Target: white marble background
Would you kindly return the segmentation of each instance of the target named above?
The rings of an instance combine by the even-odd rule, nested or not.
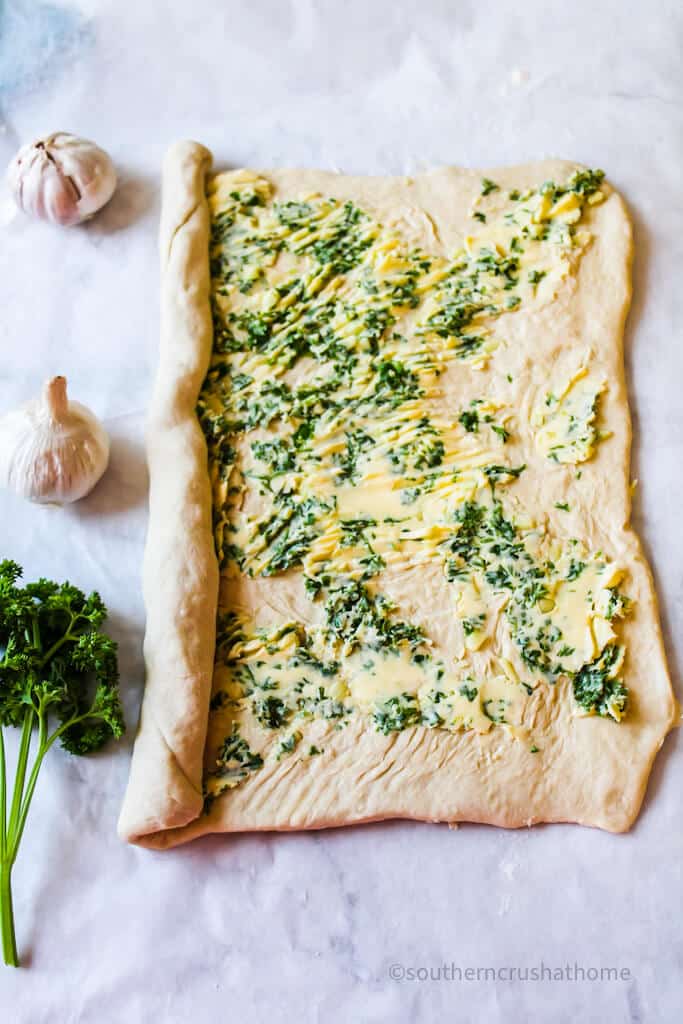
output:
[[[139,568],[145,525],[146,477],[140,439],[156,349],[158,169],[165,146],[180,136],[198,137],[226,164],[313,165],[356,172],[399,173],[446,162],[485,167],[556,155],[603,167],[628,200],[637,227],[636,301],[628,326],[628,367],[636,431],[633,474],[640,479],[635,512],[656,572],[674,678],[679,682],[683,597],[681,521],[683,442],[681,130],[683,16],[677,0],[561,0],[420,0],[270,0],[163,0],[6,1],[0,8],[0,162],[32,135],[63,128],[95,138],[111,151],[121,171],[121,188],[108,209],[88,227],[61,231],[28,221],[0,202],[0,408],[32,396],[47,375],[64,372],[75,396],[101,413],[114,440],[111,470],[91,498],[69,511],[46,511],[0,496],[1,553],[23,562],[28,576],[43,574],[100,589],[112,612],[111,628],[120,643],[123,689],[130,728],[126,742],[94,759],[72,759],[54,750],[39,789],[15,877],[19,941],[28,970],[0,969],[0,1020],[22,1024],[139,1021],[462,1022],[669,1022],[680,1018],[682,999],[681,740],[673,734],[657,761],[642,816],[632,833],[621,838],[573,827],[548,827],[508,834],[481,827],[448,828],[396,823],[316,834],[211,839],[160,855],[122,846],[114,835],[142,684]],[[632,976],[617,983],[392,981],[388,965],[532,966],[619,966]]]

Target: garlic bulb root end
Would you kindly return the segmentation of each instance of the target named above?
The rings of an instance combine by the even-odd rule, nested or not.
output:
[[[9,165],[7,173],[8,182],[18,206],[26,213],[65,226],[75,225],[89,218],[104,206],[113,195],[117,182],[116,171],[109,155],[94,143],[65,132],[57,132],[22,147]]]

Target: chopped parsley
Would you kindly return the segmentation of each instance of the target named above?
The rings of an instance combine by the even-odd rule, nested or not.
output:
[[[386,735],[392,732],[401,731],[408,727],[419,725],[422,719],[421,711],[415,695],[406,693],[391,697],[375,707],[372,714],[372,719],[376,729]]]
[[[288,737],[280,741],[276,755],[276,760],[280,760],[284,756],[290,754],[295,750],[302,738],[301,732],[295,731]]]
[[[573,679],[573,693],[578,705],[585,711],[605,717],[609,716],[619,721],[626,709],[628,696],[626,688],[620,680],[611,676],[621,650],[617,644],[610,644],[594,661],[580,669]]]
[[[478,687],[471,687],[466,684],[462,684],[458,691],[460,695],[465,697],[469,702],[473,702],[478,695]]]
[[[457,419],[467,432],[474,433],[478,432],[479,424],[479,415],[476,408],[472,408],[463,411]]]
[[[482,180],[482,184],[481,195],[486,196],[495,191],[499,191],[499,186],[495,182],[485,176]]]
[[[248,777],[250,773],[255,772],[263,766],[263,759],[260,754],[253,752],[246,741],[241,736],[237,724],[235,724],[231,734],[225,738],[218,752],[215,763],[215,767],[209,774],[214,777],[220,778],[222,782],[230,787],[238,784]]]

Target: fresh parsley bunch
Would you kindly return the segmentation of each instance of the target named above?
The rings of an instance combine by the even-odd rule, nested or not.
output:
[[[117,647],[114,641],[99,630],[107,611],[98,593],[87,595],[67,582],[61,585],[44,579],[21,586],[22,568],[11,560],[0,561],[0,920],[4,960],[7,964],[18,966],[12,903],[11,876],[36,783],[45,755],[56,740],[72,754],[88,754],[102,747],[111,737],[120,737],[125,729],[118,689]],[[21,732],[13,789],[10,797],[4,739],[5,726],[19,727]]]

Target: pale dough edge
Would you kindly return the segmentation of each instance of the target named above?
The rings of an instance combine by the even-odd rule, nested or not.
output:
[[[196,400],[210,361],[212,342],[208,251],[209,217],[204,181],[211,162],[211,152],[196,142],[180,142],[170,148],[164,161],[160,234],[161,278],[161,326],[159,365],[148,419],[147,450],[150,478],[149,521],[143,568],[143,589],[147,618],[144,645],[146,684],[127,789],[118,825],[120,837],[131,842],[145,834],[186,824],[196,818],[202,809],[202,758],[206,733],[214,653],[218,574],[211,524],[212,505],[205,441],[195,414]]]

